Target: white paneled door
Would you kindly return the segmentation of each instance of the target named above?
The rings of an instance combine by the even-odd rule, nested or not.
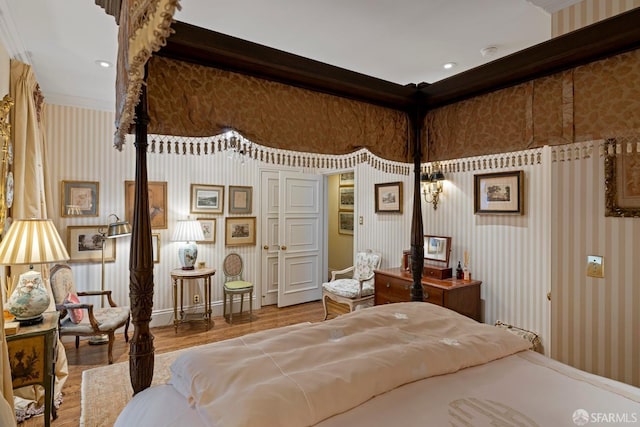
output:
[[[284,171],[262,171],[261,183],[262,265],[263,305],[276,304],[282,307],[321,299],[323,241],[322,226],[323,176]]]

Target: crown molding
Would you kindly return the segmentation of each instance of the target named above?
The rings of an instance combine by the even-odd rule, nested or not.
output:
[[[30,56],[18,34],[19,34],[13,18],[10,12],[10,8],[7,0],[0,0],[0,40],[12,59],[16,59],[26,64],[33,65]]]

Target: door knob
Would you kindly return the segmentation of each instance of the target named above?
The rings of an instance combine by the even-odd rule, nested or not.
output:
[[[281,250],[285,250],[288,248],[284,245],[282,245],[281,248]]]
[[[263,248],[264,250],[268,250],[269,248],[269,246],[268,245],[264,245]]]

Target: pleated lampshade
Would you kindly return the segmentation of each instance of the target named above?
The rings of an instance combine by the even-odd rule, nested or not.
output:
[[[0,243],[0,264],[5,265],[28,265],[59,262],[68,260],[70,257],[61,238],[53,223],[50,219],[22,219],[14,221]]]

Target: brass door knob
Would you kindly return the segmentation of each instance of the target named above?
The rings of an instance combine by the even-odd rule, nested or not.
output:
[[[281,250],[285,250],[288,248],[284,245],[282,245],[281,248]]]
[[[269,248],[269,246],[268,245],[264,245],[263,248],[264,250],[268,250]]]

